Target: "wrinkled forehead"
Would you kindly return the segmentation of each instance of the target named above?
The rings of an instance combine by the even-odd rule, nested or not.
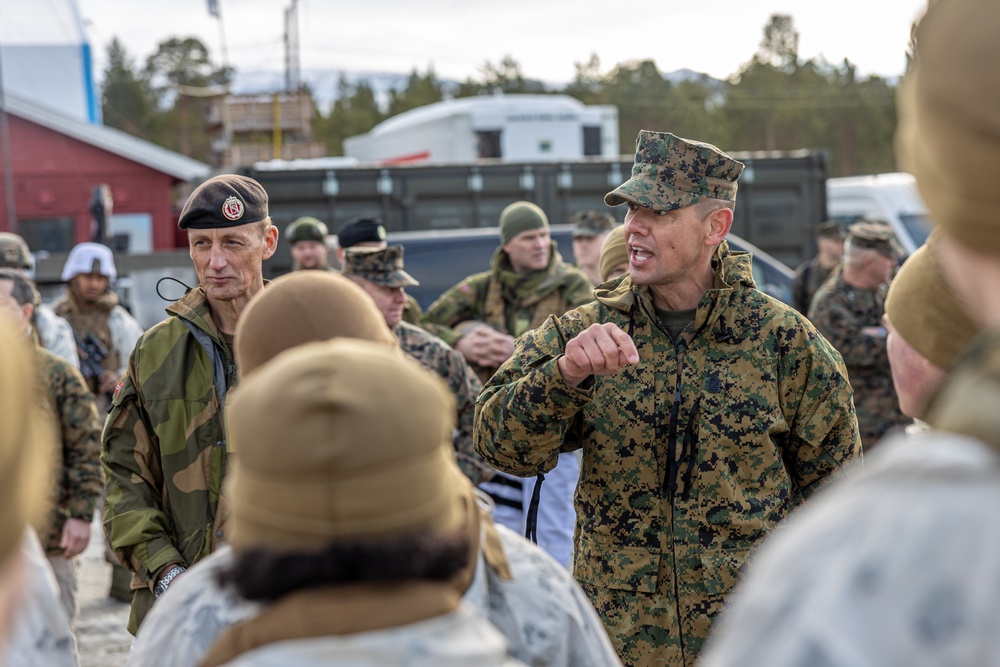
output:
[[[188,228],[188,237],[189,243],[199,240],[217,241],[236,240],[247,240],[258,236],[259,225],[255,224],[247,224],[231,227],[209,228],[204,229]]]

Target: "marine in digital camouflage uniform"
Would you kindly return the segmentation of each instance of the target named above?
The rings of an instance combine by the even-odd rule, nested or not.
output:
[[[594,285],[602,283],[599,269],[601,250],[608,233],[616,226],[616,220],[608,211],[584,210],[571,215],[570,221],[573,225],[572,237],[573,241],[573,253],[576,261],[575,266],[585,273]]]
[[[797,267],[793,279],[791,291],[791,306],[803,314],[807,314],[814,295],[829,277],[842,258],[845,234],[842,226],[837,221],[827,221],[819,226],[816,237],[818,248],[818,254]]]
[[[487,384],[477,404],[476,449],[498,469],[523,476],[550,469],[560,451],[584,450],[576,496],[577,520],[573,574],[589,595],[625,665],[692,665],[755,545],[842,466],[861,455],[848,375],[838,354],[799,313],[754,288],[749,253],[731,253],[722,238],[730,226],[737,179],[744,166],[712,146],[661,133],[641,131],[631,179],[604,198],[609,205],[629,204],[625,227],[632,272],[595,289],[597,301],[554,318],[518,340],[515,353]],[[661,279],[656,272],[670,268],[661,256],[683,245],[699,259],[688,262],[705,288],[690,289],[689,312],[664,301],[687,289],[686,273]],[[582,345],[610,343],[603,356],[587,357],[593,369],[580,371]],[[676,243],[668,249],[661,240],[672,231]],[[677,313],[691,319],[681,327]]]
[[[360,217],[352,220],[342,226],[337,235],[337,248],[336,253],[340,267],[344,266],[344,253],[350,248],[369,248],[382,249],[388,246],[386,229],[380,219]],[[422,308],[414,297],[407,295],[406,304],[403,313],[403,321],[415,325],[419,325],[423,314]]]
[[[901,412],[892,379],[886,344],[886,331],[882,321],[889,277],[898,260],[899,252],[894,243],[892,229],[883,223],[859,222],[850,228],[845,253],[845,264],[839,267],[816,293],[809,311],[809,319],[843,357],[855,395],[855,405],[863,446],[870,450],[890,428],[908,424],[911,420]]]
[[[154,601],[154,589],[160,579],[209,555],[224,537],[225,512],[219,500],[228,454],[224,412],[227,391],[235,384],[237,370],[232,351],[236,320],[251,297],[264,287],[260,263],[274,253],[278,234],[268,216],[267,195],[254,179],[229,174],[213,177],[195,189],[182,210],[178,226],[188,231],[190,251],[201,284],[166,309],[168,317],[145,332],[131,354],[126,372],[116,391],[102,437],[101,459],[106,477],[104,530],[121,564],[134,573],[132,611],[127,629],[134,634]]]
[[[390,246],[384,249],[352,248],[344,253],[344,275],[358,283],[372,298],[395,335],[403,351],[443,379],[456,399],[457,423],[455,437],[455,447],[459,466],[475,485],[493,478],[495,473],[474,450],[472,440],[475,403],[482,386],[477,376],[462,356],[436,336],[401,319],[406,300],[404,287],[420,284],[404,270],[403,247]]]
[[[470,276],[442,295],[425,313],[420,324],[456,349],[461,339],[477,327],[485,325],[495,331],[515,338],[542,324],[549,315],[558,315],[593,299],[592,284],[585,274],[563,261],[554,242],[550,242],[548,263],[540,270],[519,272],[512,264],[507,247],[518,235],[548,228],[548,221],[541,209],[528,202],[516,202],[503,210],[500,222],[502,244],[493,255],[490,271]],[[483,365],[465,355],[482,381],[488,380],[499,364]],[[514,220],[513,224],[504,224],[508,220]]]

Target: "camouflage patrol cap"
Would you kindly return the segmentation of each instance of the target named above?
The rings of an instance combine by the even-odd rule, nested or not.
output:
[[[823,238],[828,238],[836,240],[844,240],[846,236],[846,232],[843,226],[838,222],[834,220],[830,220],[819,224],[817,227],[816,236]]]
[[[613,207],[628,202],[657,211],[669,211],[692,205],[705,198],[736,201],[737,181],[745,166],[711,144],[684,139],[669,133],[641,130],[638,135],[631,178],[605,196],[605,203]]]
[[[573,238],[592,236],[597,236],[613,228],[616,223],[614,216],[605,211],[599,211],[590,210],[586,211],[580,211],[571,216],[570,221],[574,226],[572,234]]]
[[[373,283],[387,287],[394,288],[419,285],[419,282],[403,269],[404,264],[403,259],[404,250],[402,246],[387,246],[383,249],[363,248],[350,248],[345,251],[343,272],[345,276],[356,275]]]
[[[233,174],[222,174],[205,181],[192,192],[184,206],[177,225],[182,229],[201,229],[224,228],[256,223],[269,219],[267,195],[262,186],[255,180],[245,176]]]
[[[886,223],[878,221],[863,220],[853,224],[848,230],[848,239],[851,244],[856,247],[872,249],[887,257],[900,258],[904,257],[905,253],[899,245],[892,228]]]
[[[292,245],[301,241],[315,241],[326,244],[325,243],[328,232],[327,226],[321,221],[316,218],[309,216],[304,216],[295,220],[286,228],[285,233],[286,241]]]
[[[385,228],[381,220],[373,218],[357,218],[343,225],[338,233],[337,240],[340,247],[346,249],[362,243],[380,243],[385,241],[387,236]]]
[[[22,269],[26,269],[30,268],[31,262],[29,249],[25,241],[19,235],[7,232],[0,232],[0,267]]]

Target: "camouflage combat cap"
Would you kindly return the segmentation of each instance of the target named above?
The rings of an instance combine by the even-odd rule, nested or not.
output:
[[[285,233],[286,241],[292,245],[301,241],[315,241],[326,244],[325,243],[328,232],[327,226],[321,221],[316,218],[309,216],[304,216],[295,220],[286,228]]]
[[[844,240],[846,237],[846,232],[843,226],[838,222],[834,220],[830,220],[819,224],[817,227],[816,236],[823,238],[828,238],[836,240]]]
[[[631,178],[605,196],[605,203],[613,207],[628,202],[657,211],[669,211],[692,205],[705,198],[736,201],[737,181],[745,166],[711,144],[689,140],[667,133],[642,130],[638,135]]]
[[[571,216],[570,221],[574,226],[572,234],[573,238],[592,236],[597,236],[613,228],[616,223],[615,217],[605,211],[599,211],[590,210],[586,211],[580,211]]]
[[[343,272],[345,276],[356,275],[373,283],[387,287],[394,288],[419,285],[419,282],[403,269],[404,264],[403,259],[404,250],[402,246],[388,246],[383,249],[359,248],[350,248],[345,251]]]
[[[28,246],[24,240],[16,234],[5,232],[0,232],[0,267],[9,268],[26,269],[30,268],[31,262]]]
[[[194,190],[183,207],[178,224],[180,229],[206,229],[231,227],[257,223],[269,218],[267,193],[255,179],[235,174],[222,174],[209,179]]]
[[[381,220],[373,218],[357,218],[343,225],[338,233],[337,240],[340,247],[346,249],[362,243],[375,243],[384,242],[387,236],[385,228]]]
[[[856,247],[872,249],[887,257],[900,258],[904,257],[905,253],[899,244],[891,227],[886,223],[880,221],[862,220],[852,225],[848,230],[848,239],[851,244]]]

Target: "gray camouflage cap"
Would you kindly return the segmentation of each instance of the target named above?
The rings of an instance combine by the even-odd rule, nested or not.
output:
[[[631,178],[604,197],[605,203],[612,207],[628,202],[657,211],[668,211],[692,205],[704,198],[736,201],[737,181],[745,166],[711,144],[684,139],[669,133],[641,130],[638,136]]]
[[[572,233],[573,238],[592,236],[597,236],[611,229],[615,226],[616,222],[615,218],[609,213],[605,211],[600,211],[589,210],[585,211],[580,211],[572,215],[569,221],[574,225]]]
[[[378,285],[394,288],[419,285],[419,282],[403,270],[403,246],[396,245],[381,249],[365,248],[365,247],[345,249],[343,275],[356,275]]]

